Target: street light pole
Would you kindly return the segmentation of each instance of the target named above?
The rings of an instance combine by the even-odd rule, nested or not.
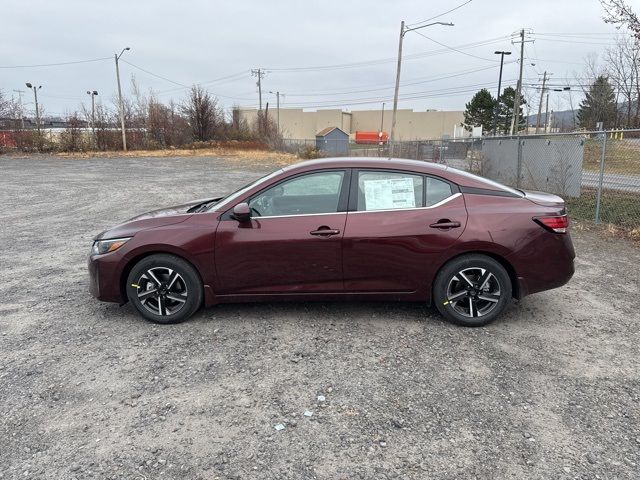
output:
[[[395,131],[399,91],[402,57],[403,39],[405,34],[412,31],[435,25],[453,26],[453,23],[435,22],[411,28],[405,28],[405,21],[402,21],[399,39],[398,56],[395,86],[391,129],[389,141],[392,149],[395,138]]]
[[[126,47],[118,54],[114,54],[115,60],[116,71],[118,91],[119,101],[119,108],[122,136],[123,150],[126,151],[127,150],[126,135],[124,113],[124,107],[122,98],[120,78],[119,69],[119,59],[123,54],[126,51],[130,50],[130,47]]]
[[[26,84],[27,88],[32,89],[34,93],[36,119],[36,121],[38,136],[40,136],[41,132],[41,128],[40,124],[41,124],[38,104],[37,91],[43,87],[41,86],[37,87],[28,82]]]
[[[504,55],[511,55],[511,51],[496,51],[493,53],[501,55],[499,75],[498,89],[497,96],[497,102],[494,116],[493,131],[493,135],[496,136],[497,134],[497,124],[498,116],[500,112],[500,101],[501,85],[503,69]]]
[[[95,90],[91,91],[87,91],[86,93],[91,96],[92,109],[91,118],[91,122],[92,136],[95,143],[95,96],[99,93]]]

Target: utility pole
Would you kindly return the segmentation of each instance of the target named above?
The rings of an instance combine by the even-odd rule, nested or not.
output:
[[[390,135],[389,142],[393,150],[393,143],[395,140],[395,136],[396,120],[399,91],[401,68],[402,54],[403,40],[405,32],[405,21],[403,20],[401,24],[399,39],[397,66],[394,96],[392,118],[392,122]],[[389,153],[392,155],[392,149]]]
[[[546,88],[546,82],[548,79],[547,73],[545,70],[543,77],[543,81],[542,85],[539,105],[537,117],[536,121],[536,125],[535,134],[538,134],[541,121],[542,107],[542,105]],[[545,118],[545,123],[546,121],[546,116]],[[547,94],[547,98],[548,100],[548,96]],[[546,132],[546,127],[545,130]]]
[[[124,114],[124,108],[121,90],[120,76],[119,71],[119,59],[125,51],[130,50],[130,47],[125,47],[119,55],[114,53],[116,70],[118,91],[119,101],[119,109],[121,128],[122,136],[123,150],[126,151],[127,150],[126,135],[125,123]]]
[[[403,41],[404,35],[409,32],[434,25],[454,26],[454,23],[435,22],[411,28],[405,28],[405,21],[401,21],[401,26],[399,39],[398,54],[396,77],[393,107],[391,131],[389,141],[392,149],[395,138],[395,132],[397,109],[400,81],[402,55]]]
[[[39,109],[38,104],[37,91],[43,87],[41,86],[37,87],[28,82],[26,84],[27,88],[32,89],[34,94],[35,103],[36,125],[37,125],[38,137],[40,137],[41,131],[41,125]]]
[[[22,93],[23,95],[24,91],[19,89],[14,89],[13,91],[17,93],[18,93],[20,108],[20,112],[21,128],[23,131],[25,127],[24,122],[24,107]]]
[[[524,55],[525,34],[525,30],[521,28],[520,35],[520,61],[519,78],[515,97],[514,102],[514,107],[510,132],[510,136],[514,134],[514,129],[516,129],[516,121],[519,127],[519,113],[521,100],[522,80],[523,75]]]
[[[259,110],[262,111],[262,102],[261,83],[261,79],[264,78],[265,74],[266,73],[259,68],[257,69],[252,69],[251,72],[252,76],[256,76],[257,78],[257,82],[259,97]]]
[[[279,91],[273,92],[274,91],[269,91],[269,93],[274,94],[276,95],[277,101],[276,107],[277,111],[277,130],[278,136],[280,133],[280,120],[279,116],[280,104],[280,93]]]
[[[95,143],[95,96],[99,93],[95,90],[91,91],[87,91],[86,93],[91,96],[92,111],[91,116],[91,122],[92,136]]]
[[[501,85],[503,69],[504,57],[506,55],[511,55],[511,51],[496,51],[493,53],[501,55],[498,88],[496,109],[494,115],[493,131],[493,135],[496,136],[497,134],[497,124],[498,116],[500,112],[500,103]]]
[[[382,141],[382,133],[384,129],[383,124],[384,126],[384,116],[385,106],[385,102],[383,102],[382,105],[381,117],[380,136],[380,141]]]
[[[547,133],[549,125],[549,93],[547,93],[546,98],[546,103],[545,122],[544,133]]]

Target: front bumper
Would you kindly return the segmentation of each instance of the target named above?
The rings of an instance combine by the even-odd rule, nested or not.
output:
[[[111,254],[103,255],[90,255],[88,261],[89,283],[89,290],[92,296],[99,300],[107,302],[125,303],[120,286],[121,282],[118,265],[120,261]]]

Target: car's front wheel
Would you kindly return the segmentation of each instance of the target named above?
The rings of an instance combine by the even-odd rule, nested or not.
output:
[[[133,267],[127,278],[126,290],[128,298],[131,303],[144,318],[156,323],[167,324],[185,321],[197,311],[203,302],[202,283],[197,272],[189,263],[178,257],[166,254],[155,254],[142,259]]]
[[[512,298],[512,287],[510,278],[504,267],[496,260],[488,256],[477,254],[470,254],[458,257],[452,260],[443,267],[436,277],[433,289],[433,299],[437,308],[444,317],[453,322],[465,326],[482,326],[488,324],[501,314]]]

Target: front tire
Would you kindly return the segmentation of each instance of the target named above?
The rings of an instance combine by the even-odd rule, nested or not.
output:
[[[197,272],[189,263],[178,257],[166,254],[155,254],[144,258],[135,265],[127,277],[126,290],[129,301],[144,318],[154,323],[167,324],[183,322],[193,315],[201,307],[203,296],[203,289],[201,280]]]
[[[445,264],[436,277],[433,289],[433,299],[438,310],[448,320],[459,325],[471,327],[483,326],[491,322],[501,314],[512,298],[512,287],[510,278],[506,270],[499,262],[492,258],[481,254],[470,254],[458,257]]]

